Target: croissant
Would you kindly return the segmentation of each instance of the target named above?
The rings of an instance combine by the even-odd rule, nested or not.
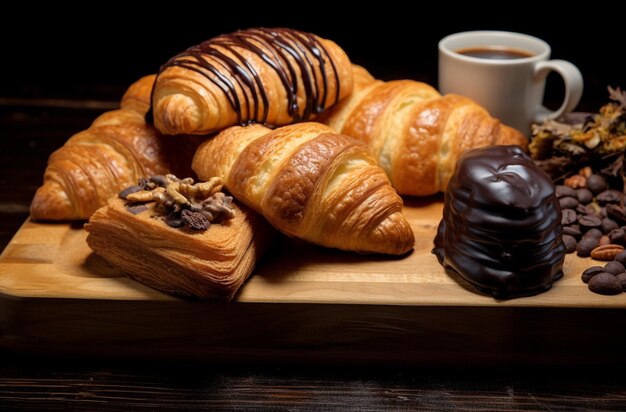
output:
[[[224,185],[233,196],[261,214],[276,228],[286,234],[323,246],[351,251],[381,253],[399,255],[408,252],[414,245],[414,234],[402,211],[403,201],[391,186],[383,170],[379,167],[366,146],[352,138],[337,133],[321,123],[307,122],[282,127],[273,131],[259,124],[245,127],[236,126],[226,129],[200,146],[193,159],[192,168],[201,180],[217,175],[224,180]]]
[[[162,66],[154,86],[152,102],[152,118],[157,129],[165,134],[206,134],[234,125],[245,125],[256,121],[273,127],[309,119],[346,96],[352,91],[352,68],[346,53],[335,43],[310,33],[284,28],[267,29],[255,28],[219,36],[192,47],[175,56]]]
[[[512,145],[527,146],[527,139],[521,132],[502,124],[479,105],[467,98],[453,94],[442,96],[433,88],[425,83],[409,80],[400,80],[385,82],[377,80],[362,67],[354,66],[354,91],[349,97],[328,111],[321,120],[339,132],[356,138],[369,146],[378,162],[387,174],[392,184],[400,194],[420,196],[431,195],[444,190],[453,174],[458,157],[468,149],[491,145]]]
[[[170,294],[211,299],[231,300],[253,270],[256,263],[271,242],[274,231],[264,219],[244,206],[233,204],[234,218],[223,224],[212,224],[205,232],[193,233],[166,225],[163,221],[153,217],[157,212],[153,203],[140,213],[132,213],[126,208],[123,200],[113,196],[106,206],[97,210],[84,227],[88,233],[87,242],[90,248],[112,265],[141,283]]]
[[[121,109],[107,112],[98,117],[88,129],[73,136],[60,148],[50,155],[44,175],[43,185],[36,192],[30,207],[31,218],[42,220],[87,220],[95,210],[105,204],[107,199],[129,185],[135,184],[140,177],[171,173],[187,176],[191,174],[190,165],[191,159],[200,141],[196,138],[173,139],[161,136],[154,128],[145,122],[144,115],[149,106],[150,92],[155,76],[144,77],[131,86],[122,98]]]

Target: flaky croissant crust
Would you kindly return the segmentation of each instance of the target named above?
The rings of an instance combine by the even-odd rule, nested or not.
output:
[[[458,157],[468,149],[489,145],[511,145],[527,146],[527,138],[517,130],[502,124],[479,105],[467,98],[453,94],[442,96],[432,87],[424,83],[411,80],[398,80],[386,82],[377,80],[362,67],[354,66],[354,90],[351,95],[324,115],[322,121],[341,133],[354,137],[368,145],[380,165],[386,172],[392,184],[400,194],[422,196],[431,195],[444,190],[453,173]]]
[[[272,130],[260,125],[229,128],[202,144],[194,157],[192,167],[201,179],[211,176],[221,176],[226,187],[234,196],[260,213],[275,227],[287,235],[300,238],[319,245],[351,251],[402,254],[413,248],[414,235],[402,212],[402,200],[391,186],[384,172],[376,163],[366,146],[347,136],[338,134],[326,125],[311,122],[292,125]]]
[[[31,204],[31,217],[40,220],[87,220],[97,208],[106,204],[107,199],[124,188],[137,183],[138,178],[173,172],[178,175],[187,176],[191,174],[190,166],[191,158],[200,140],[196,138],[184,138],[173,140],[163,136],[145,121],[144,116],[149,106],[150,94],[155,77],[151,74],[132,84],[122,98],[121,109],[104,113],[95,120],[89,128],[73,136],[60,148],[50,155],[44,175],[43,184],[37,191]]]

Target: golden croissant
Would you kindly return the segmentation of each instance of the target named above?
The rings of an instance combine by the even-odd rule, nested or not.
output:
[[[410,250],[414,244],[413,232],[402,212],[403,202],[364,144],[350,137],[336,133],[329,127],[319,123],[305,122],[271,130],[261,125],[228,128],[201,145],[194,156],[192,167],[201,180],[216,176],[223,178],[224,185],[233,196],[261,214],[276,228],[286,234],[323,246],[351,251],[401,255]]]
[[[156,128],[164,134],[207,134],[234,125],[244,125],[256,122],[271,126],[278,126],[309,119],[348,95],[352,90],[352,67],[346,53],[335,43],[312,34],[291,29],[279,28],[272,29],[258,28],[221,35],[190,48],[175,56],[162,66],[154,86],[151,115]]]
[[[400,194],[422,196],[444,191],[452,175],[459,156],[468,149],[491,145],[514,145],[527,146],[527,139],[523,134],[494,118],[483,108],[468,98],[456,95],[441,96],[435,89],[425,83],[409,80],[400,80],[385,82],[377,80],[361,67],[354,66],[354,91],[350,96],[325,114],[322,120],[336,130],[364,142],[369,146],[378,162],[387,174],[392,184]]]
[[[32,201],[30,210],[32,218],[42,220],[87,220],[95,210],[106,204],[107,199],[126,187],[134,184],[142,177],[170,173],[187,176],[191,174],[190,162],[199,142],[198,138],[173,139],[161,136],[154,128],[145,122],[144,115],[149,106],[151,88],[155,75],[144,77],[131,86],[122,98],[121,109],[107,112],[98,117],[88,129],[74,135],[60,148],[50,155],[44,175],[43,185],[38,189]]]

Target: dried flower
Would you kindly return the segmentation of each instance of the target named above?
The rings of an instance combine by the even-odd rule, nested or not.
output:
[[[529,147],[531,155],[541,169],[550,175],[555,182],[561,181],[574,174],[580,169],[587,166],[613,177],[621,177],[624,173],[623,154],[626,150],[626,91],[622,91],[619,87],[615,88],[608,87],[609,97],[613,101],[601,107],[598,114],[582,115],[571,115],[560,122],[553,120],[546,121],[542,124],[533,126],[533,136]]]

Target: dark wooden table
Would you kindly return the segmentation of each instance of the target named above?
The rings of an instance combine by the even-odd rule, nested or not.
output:
[[[610,359],[601,367],[522,367],[510,368],[505,365],[482,368],[459,365],[455,367],[371,367],[367,364],[327,365],[295,364],[286,360],[282,363],[217,363],[184,361],[176,362],[156,359],[84,358],[50,355],[32,355],[0,351],[0,410],[147,410],[214,409],[331,410],[335,409],[366,410],[402,409],[452,410],[626,410],[626,381],[622,366],[612,368]],[[4,248],[28,214],[30,200],[41,181],[47,157],[72,134],[83,129],[102,111],[115,104],[104,102],[84,102],[0,100],[0,250]]]

